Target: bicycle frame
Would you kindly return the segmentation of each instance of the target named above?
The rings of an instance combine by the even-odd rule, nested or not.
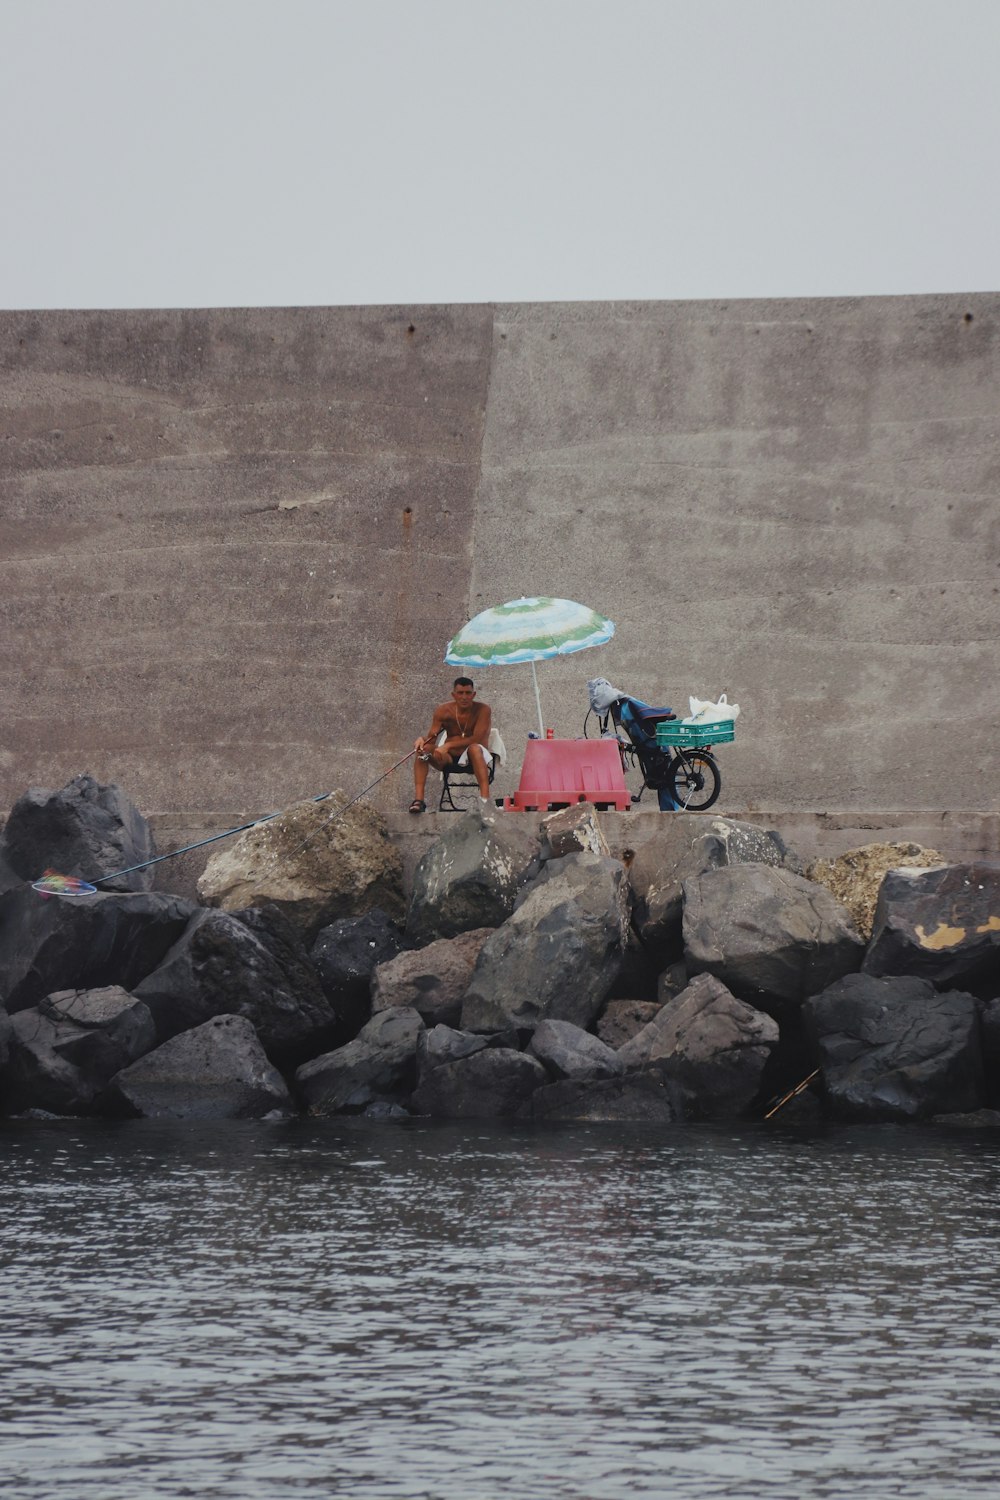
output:
[[[642,787],[630,800],[638,805],[646,788],[657,792],[660,811],[705,810],[715,802],[721,788],[721,776],[710,746],[693,749],[682,747],[662,748],[655,739],[655,723],[676,716],[665,713],[640,719],[634,706],[640,701],[621,696],[597,717],[603,735],[607,734],[609,722],[613,722],[624,773],[637,766],[643,777]],[[706,778],[710,784],[706,791]]]

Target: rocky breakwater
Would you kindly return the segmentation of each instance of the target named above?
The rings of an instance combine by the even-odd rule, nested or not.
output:
[[[775,833],[711,815],[664,815],[636,856],[612,857],[593,809],[582,805],[535,821],[491,810],[456,816],[418,865],[405,902],[400,861],[378,817],[369,808],[303,804],[241,837],[208,862],[196,902],[149,889],[148,869],[83,897],[39,895],[30,881],[49,866],[90,879],[153,857],[148,825],[120,790],[80,776],[58,793],[32,791],[13,808],[0,841],[0,1109],[9,1116],[86,1115],[234,1118],[360,1113],[374,1117],[508,1117],[527,1121],[672,1121],[770,1117],[778,1129],[806,1119],[1000,1121],[1000,863],[950,864],[914,847],[872,846],[833,868],[804,869]]]

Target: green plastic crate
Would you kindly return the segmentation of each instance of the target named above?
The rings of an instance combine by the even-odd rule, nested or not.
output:
[[[659,747],[695,748],[731,742],[735,740],[735,725],[733,719],[720,722],[701,724],[685,724],[678,721],[659,722],[656,727],[656,737]]]

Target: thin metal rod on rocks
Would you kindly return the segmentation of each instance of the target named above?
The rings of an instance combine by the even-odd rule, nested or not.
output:
[[[821,1069],[817,1068],[778,1101],[768,1112],[764,1117],[765,1120],[770,1119],[781,1108],[799,1094],[819,1075]]]

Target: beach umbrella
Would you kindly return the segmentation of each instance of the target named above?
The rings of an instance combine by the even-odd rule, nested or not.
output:
[[[448,644],[444,660],[449,664],[466,669],[531,663],[540,734],[544,733],[535,662],[569,654],[606,643],[614,635],[615,625],[587,606],[566,599],[546,597],[524,597],[484,610],[468,622]]]

